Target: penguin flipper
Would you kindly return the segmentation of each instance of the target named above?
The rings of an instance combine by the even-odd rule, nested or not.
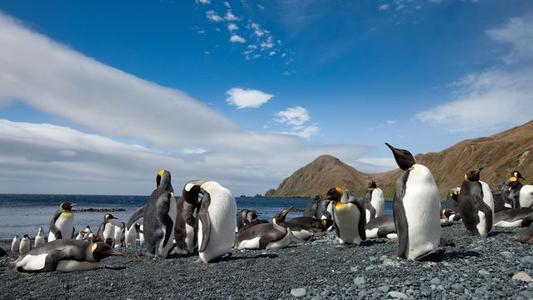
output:
[[[133,224],[134,223],[144,215],[145,206],[138,208],[132,215],[129,219],[126,228],[129,230]]]
[[[208,209],[210,204],[210,197],[208,193],[202,190],[202,194],[201,198],[199,202],[200,206],[198,213],[198,218],[202,225],[202,240],[198,250],[200,252],[204,252],[207,246],[209,240],[210,230],[211,225],[210,220]]]
[[[56,239],[62,239],[62,235],[60,230],[55,224],[56,220],[58,219],[62,212],[59,209],[55,214],[50,223],[50,226],[49,231],[53,233]]]
[[[397,185],[397,190],[394,197],[394,203],[393,212],[394,220],[396,231],[398,235],[399,244],[398,251],[398,257],[403,258],[407,258],[408,254],[408,243],[409,245],[408,226],[407,219],[405,209],[403,205],[403,198],[405,194],[405,185],[407,181],[409,175],[409,171],[405,171],[402,175],[398,180]]]

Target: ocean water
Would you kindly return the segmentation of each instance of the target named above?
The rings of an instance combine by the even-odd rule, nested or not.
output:
[[[125,211],[111,213],[118,218],[117,222],[126,222],[134,211],[146,203],[148,196],[117,196],[83,195],[33,195],[11,194],[0,194],[0,241],[6,241],[11,240],[13,236],[27,234],[32,238],[36,235],[38,227],[43,226],[46,237],[50,221],[61,202],[73,202],[77,204],[76,208],[123,208]],[[310,199],[304,198],[268,198],[236,197],[238,209],[255,209],[260,213],[259,218],[271,220],[275,214],[281,210],[290,206],[294,206],[293,210],[289,213],[288,218],[301,216]],[[104,212],[76,212],[74,219],[74,226],[77,231],[88,225],[95,233],[103,220]],[[387,201],[385,207],[385,214],[392,214],[392,203]]]

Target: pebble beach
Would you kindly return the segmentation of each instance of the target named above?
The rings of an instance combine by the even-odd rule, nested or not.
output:
[[[396,255],[397,241],[382,239],[368,240],[359,246],[343,246],[336,243],[333,233],[326,233],[306,243],[278,250],[235,250],[232,256],[215,263],[206,264],[199,262],[197,256],[171,258],[163,260],[150,258],[133,249],[121,249],[122,256],[108,258],[102,261],[106,268],[85,272],[63,273],[58,272],[31,274],[18,273],[10,267],[13,257],[0,257],[0,299],[98,299],[103,298],[126,299],[194,299],[202,298],[223,299],[379,299],[389,298],[404,299],[424,298],[439,299],[533,299],[533,282],[528,282],[528,274],[533,274],[533,251],[531,246],[508,240],[508,237],[526,229],[496,229],[487,239],[465,236],[462,223],[456,223],[443,229],[442,244],[446,252],[441,262],[417,262],[398,259]]]

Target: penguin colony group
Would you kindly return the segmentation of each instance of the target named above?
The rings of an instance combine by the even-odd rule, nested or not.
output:
[[[435,180],[430,170],[417,162],[409,151],[387,144],[402,172],[397,180],[394,198],[393,215],[384,215],[385,200],[383,192],[372,179],[369,183],[367,192],[360,201],[352,193],[339,187],[333,188],[311,200],[302,217],[286,220],[292,206],[277,213],[271,221],[259,219],[257,210],[242,210],[237,213],[236,202],[230,191],[215,181],[192,180],[185,184],[180,197],[175,198],[170,171],[160,170],[156,177],[156,185],[145,206],[136,210],[126,223],[113,223],[114,216],[106,212],[98,232],[94,234],[88,226],[75,235],[73,225],[73,203],[62,203],[50,223],[47,242],[40,227],[32,248],[29,236],[13,239],[11,252],[18,256],[15,265],[16,270],[23,272],[74,271],[101,268],[99,262],[106,257],[120,255],[115,249],[122,247],[137,247],[137,239],[147,255],[162,258],[183,255],[198,255],[202,262],[207,263],[215,261],[231,254],[232,249],[277,249],[309,240],[317,233],[334,230],[338,243],[359,245],[365,239],[384,238],[398,240],[398,257],[417,261],[440,260],[444,250],[439,247],[441,228],[461,219],[468,235],[487,236],[494,226],[509,227],[528,227],[533,220],[533,185],[523,185],[521,172],[514,171],[508,181],[494,192],[480,178],[481,168],[468,171],[461,186],[450,190],[447,200],[447,208],[441,209],[440,198]],[[137,221],[142,218],[142,224]]]

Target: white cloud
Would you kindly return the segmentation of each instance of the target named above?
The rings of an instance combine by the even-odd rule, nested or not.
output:
[[[236,24],[232,23],[229,23],[227,26],[228,31],[232,32],[233,31],[238,30],[239,28]]]
[[[246,39],[245,39],[241,36],[237,34],[232,34],[230,38],[230,41],[233,43],[245,43],[246,41]]]
[[[364,157],[357,159],[356,164],[357,167],[361,168],[365,168],[368,166],[372,166],[378,170],[383,171],[395,169],[398,167],[396,162],[395,162],[394,158],[390,157],[377,158],[371,157]]]
[[[262,37],[265,33],[265,31],[261,29],[260,25],[256,23],[252,23],[251,22],[250,27],[254,32],[254,34],[258,37]]]
[[[250,133],[202,103],[180,91],[160,86],[101,63],[29,30],[7,16],[0,13],[0,106],[19,101],[46,115],[54,116],[83,129],[79,130],[48,124],[35,124],[0,120],[0,192],[147,194],[153,187],[154,174],[160,167],[172,170],[174,186],[178,189],[187,179],[200,178],[217,180],[237,193],[257,193],[278,185],[283,178],[321,154],[328,153],[353,163],[370,149],[366,147],[347,145],[310,145],[302,138],[287,135]],[[305,123],[300,130],[306,136],[315,129],[305,129]],[[117,139],[138,141],[136,145],[116,141]]]
[[[206,12],[206,16],[208,19],[209,20],[213,22],[219,22],[223,21],[223,18],[216,12],[212,10],[210,10]]]
[[[395,120],[387,120],[386,123],[387,125],[391,126],[396,124],[398,122]]]
[[[211,3],[211,0],[196,0],[194,1],[198,4],[207,5]]]
[[[526,17],[518,17],[512,18],[504,25],[498,28],[494,28],[486,31],[488,36],[495,41],[509,45],[512,49],[510,54],[505,57],[508,62],[512,62],[523,59],[528,59],[533,58],[533,16],[528,16]]]
[[[383,4],[379,6],[379,10],[380,10],[384,11],[389,9],[390,8],[390,4]]]
[[[227,8],[231,8],[231,6],[229,2],[227,1],[223,1],[224,6]]]
[[[310,118],[308,111],[304,108],[300,106],[292,107],[285,110],[286,111],[281,111],[275,114],[275,120],[282,123],[294,126],[300,126],[307,122]]]
[[[488,30],[487,35],[495,41],[508,43],[511,48],[511,53],[507,60],[509,64],[505,66],[495,67],[488,71],[473,73],[461,79],[454,84],[456,96],[449,102],[417,114],[419,120],[436,126],[440,126],[452,131],[462,131],[493,130],[523,123],[532,119],[533,113],[533,64],[528,60],[532,55],[530,51],[533,50],[533,32],[531,28],[533,24],[533,18],[513,18],[502,27]]]
[[[224,18],[227,21],[232,22],[230,21],[235,21],[239,20],[239,18],[233,14],[231,10],[228,10],[225,15]]]
[[[274,95],[263,92],[259,90],[249,89],[236,88],[232,88],[225,93],[229,96],[227,97],[226,102],[231,105],[235,106],[239,109],[246,108],[257,108],[264,104],[274,97]]]

